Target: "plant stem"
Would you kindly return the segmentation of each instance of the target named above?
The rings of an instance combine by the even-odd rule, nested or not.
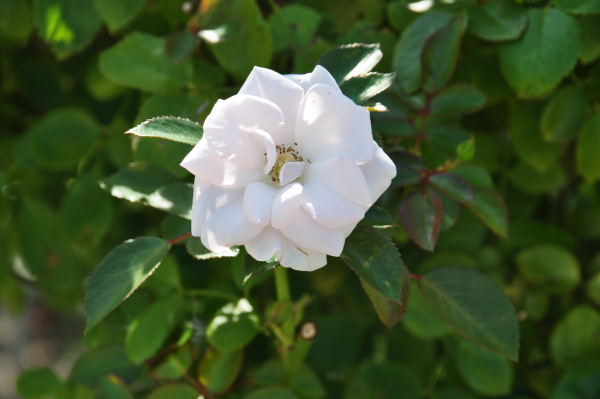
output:
[[[287,302],[291,299],[289,290],[289,286],[287,274],[287,270],[282,266],[278,266],[274,271],[277,298],[279,302]]]

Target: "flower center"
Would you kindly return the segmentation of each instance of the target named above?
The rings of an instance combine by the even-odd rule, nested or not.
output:
[[[281,174],[282,170],[287,163],[303,163],[304,159],[298,152],[296,148],[296,142],[292,146],[276,145],[276,151],[277,157],[274,166],[268,174],[269,177],[273,183],[287,184],[287,182],[281,181]]]

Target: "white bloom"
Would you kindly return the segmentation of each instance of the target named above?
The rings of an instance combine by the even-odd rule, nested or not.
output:
[[[195,175],[192,221],[192,235],[201,237],[202,243],[213,252],[221,252],[230,246],[245,245],[247,252],[261,262],[275,257],[285,267],[309,271],[326,265],[326,255],[337,256],[341,254],[345,240],[369,208],[388,187],[396,172],[394,163],[373,140],[369,112],[343,95],[334,79],[324,67],[317,66],[311,74],[283,76],[269,69],[255,67],[237,94],[225,100],[218,101],[205,121],[203,137],[180,164]]]

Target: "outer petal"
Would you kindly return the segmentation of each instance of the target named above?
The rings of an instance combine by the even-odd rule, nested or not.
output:
[[[231,161],[228,161],[214,156],[208,147],[205,138],[202,138],[198,144],[191,150],[181,162],[181,166],[185,168],[203,182],[222,187],[233,188],[244,186],[251,182],[258,181],[265,177],[260,170],[247,168]]]
[[[274,103],[259,97],[242,94],[238,94],[225,100],[218,100],[203,124],[204,134],[209,148],[216,156],[254,169],[263,168],[265,164],[265,141],[257,135],[257,130],[262,130],[272,137],[279,137],[282,131],[284,120],[282,112]]]
[[[335,155],[344,155],[360,163],[364,163],[370,161],[373,155],[372,144],[373,139],[369,112],[363,107],[357,105],[339,91],[334,90],[329,86],[322,84],[316,84],[308,90],[301,105],[296,127],[295,136],[301,154],[314,162],[328,158]]]
[[[396,175],[396,167],[394,163],[384,151],[373,141],[374,152],[374,156],[371,162],[360,166],[369,188],[370,193],[374,203],[390,185],[392,180]]]
[[[300,183],[293,183],[287,186],[286,186],[278,191],[273,201],[271,219],[271,225],[277,229],[285,228],[293,219],[294,213],[297,212],[300,207],[302,199],[302,192],[303,188]]]
[[[368,208],[373,202],[368,185],[359,166],[348,158],[336,156],[322,161],[310,163],[307,167],[304,174],[304,181],[306,185],[318,185],[330,189],[348,200]],[[369,148],[372,148],[370,143]]]
[[[281,109],[284,119],[284,127],[280,135],[275,136],[272,132],[275,143],[289,145],[293,140],[293,130],[295,126],[296,117],[300,103],[304,94],[304,90],[296,83],[272,70],[259,67],[254,67],[238,93],[245,94],[261,97],[271,101]]]
[[[255,259],[259,261],[266,261],[274,257],[280,258],[282,251],[282,238],[280,233],[271,227],[265,227],[261,233],[247,243],[246,243],[245,247],[249,254]]]
[[[243,209],[246,216],[251,223],[260,226],[266,226],[270,222],[273,199],[276,193],[276,189],[270,186],[260,182],[248,184],[245,190],[243,201]]]
[[[340,91],[339,87],[336,81],[333,77],[322,65],[317,65],[311,73],[303,74],[294,74],[286,75],[287,78],[298,84],[306,91],[312,86],[316,84],[324,84],[329,86]]]
[[[359,221],[363,218],[367,208],[358,205],[347,200],[338,194],[326,188],[316,185],[305,185],[303,191],[303,207],[316,222],[322,226],[331,229],[354,228]]]
[[[312,271],[317,269],[326,265],[327,261],[325,254],[298,248],[294,243],[282,237],[282,252],[280,260],[281,265],[285,267],[301,271]]]

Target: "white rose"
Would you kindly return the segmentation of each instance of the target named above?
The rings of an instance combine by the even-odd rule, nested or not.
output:
[[[230,246],[244,245],[249,255],[262,262],[275,257],[283,266],[298,270],[311,271],[326,265],[326,255],[339,256],[349,235],[368,209],[388,187],[396,172],[394,163],[373,140],[369,112],[356,104],[342,93],[335,80],[324,67],[317,66],[311,74],[283,76],[269,69],[255,67],[237,94],[225,100],[219,100],[205,120],[203,137],[180,164],[195,175],[192,221],[192,235],[200,237],[205,247],[218,254]]]

